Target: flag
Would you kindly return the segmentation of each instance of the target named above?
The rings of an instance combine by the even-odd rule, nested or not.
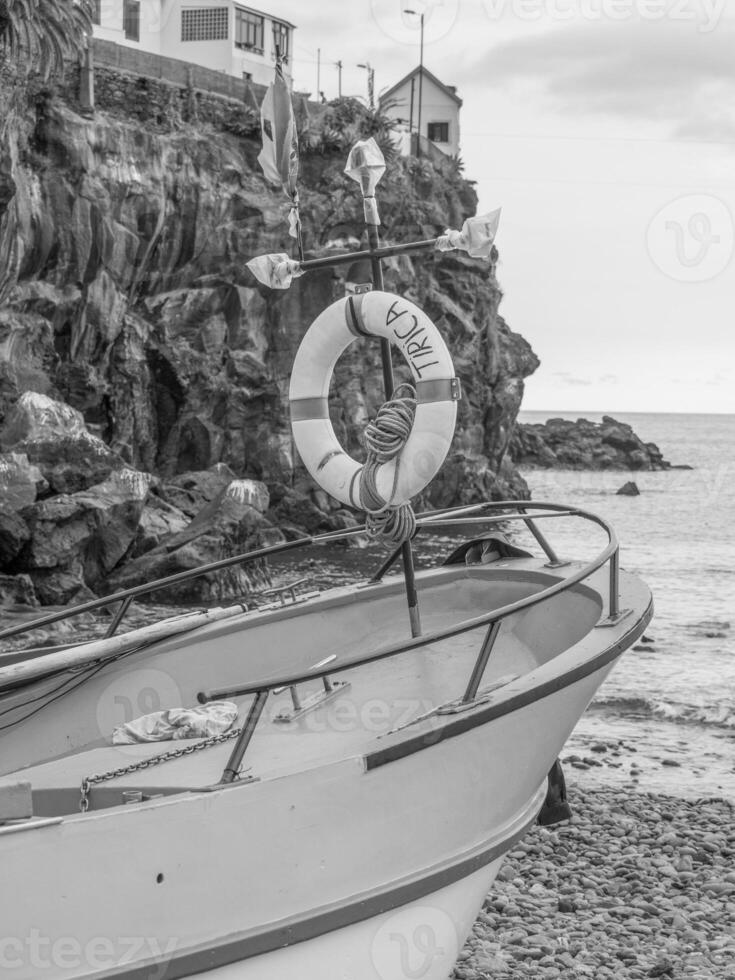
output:
[[[269,86],[261,107],[262,149],[257,159],[267,180],[274,184],[280,184],[291,201],[290,230],[292,237],[298,237],[299,226],[297,181],[299,165],[298,154],[298,135],[292,107],[290,90],[283,75],[281,65],[277,62],[275,79]]]
[[[484,215],[466,219],[461,230],[448,230],[436,240],[436,248],[442,251],[457,249],[466,251],[471,257],[490,257],[493,245],[499,224],[501,211],[497,209]]]

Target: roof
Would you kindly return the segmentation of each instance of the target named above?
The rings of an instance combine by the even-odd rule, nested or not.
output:
[[[456,87],[445,85],[431,72],[425,67],[418,66],[406,75],[380,96],[380,102],[385,101],[407,82],[418,75],[421,70],[424,76],[432,82],[461,108],[463,102],[456,93]]]

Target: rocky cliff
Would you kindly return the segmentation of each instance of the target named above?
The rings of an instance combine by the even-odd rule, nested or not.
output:
[[[40,574],[34,560],[34,532],[48,517],[50,499],[88,492],[118,470],[151,474],[140,507],[174,506],[181,475],[224,466],[233,478],[263,482],[270,493],[263,524],[292,525],[312,532],[342,525],[349,519],[340,506],[314,487],[294,454],[286,408],[290,367],[301,337],[318,312],[344,292],[343,278],[330,271],[305,275],[286,292],[259,287],[244,263],[256,254],[290,250],[283,194],[268,188],[256,164],[259,142],[252,134],[252,110],[228,103],[209,113],[176,91],[152,93],[150,84],[121,76],[104,78],[109,104],[84,117],[65,91],[33,93],[21,86],[4,85],[0,132],[0,400],[1,450],[37,466],[52,454],[56,483],[44,476],[17,514],[27,527],[4,571]],[[526,378],[538,365],[531,348],[498,316],[500,294],[492,263],[451,254],[396,258],[386,264],[386,288],[408,296],[425,309],[447,339],[464,392],[453,453],[421,503],[444,506],[490,496],[526,496],[526,488],[505,455]],[[344,176],[346,113],[355,133],[361,124],[354,106],[337,105],[322,117],[317,135],[303,131],[301,196],[307,257],[357,243],[362,235],[362,207],[357,186]],[[433,236],[475,212],[476,199],[470,185],[448,167],[437,170],[427,161],[395,160],[379,188],[384,240]],[[28,391],[73,408],[96,446],[93,456],[110,458],[80,480],[59,475],[59,446],[35,447],[13,430],[13,410]],[[379,349],[370,343],[355,344],[337,365],[331,408],[337,434],[355,456],[363,426],[381,401]],[[76,568],[86,587],[104,592],[112,572],[159,541],[133,529],[121,553],[91,570]],[[68,600],[68,592],[49,589],[43,600]]]

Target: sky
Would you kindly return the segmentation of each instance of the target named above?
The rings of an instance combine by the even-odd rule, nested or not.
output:
[[[467,178],[476,181],[480,214],[501,206],[498,276],[504,295],[500,310],[510,327],[528,339],[542,364],[527,382],[523,406],[526,410],[734,413],[735,401],[735,1],[727,0],[325,0],[313,5],[299,0],[266,0],[257,6],[297,25],[293,66],[295,89],[317,92],[317,78],[328,99],[337,96],[337,60],[343,61],[342,94],[367,96],[366,61],[375,69],[376,94],[385,91],[419,63],[420,18],[403,10],[424,11],[424,65],[462,97],[460,153]]]

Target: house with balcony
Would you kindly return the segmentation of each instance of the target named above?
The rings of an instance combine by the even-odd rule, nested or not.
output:
[[[459,155],[460,143],[460,110],[463,104],[454,87],[443,83],[424,66],[418,66],[380,96],[380,110],[397,121],[397,135],[399,148],[404,155],[414,152],[417,137],[422,146],[442,151],[445,155],[454,156]]]
[[[277,49],[282,57],[284,74],[290,82],[294,25],[283,19],[231,0],[94,0],[94,37],[144,51],[185,61],[267,86],[272,81]]]

